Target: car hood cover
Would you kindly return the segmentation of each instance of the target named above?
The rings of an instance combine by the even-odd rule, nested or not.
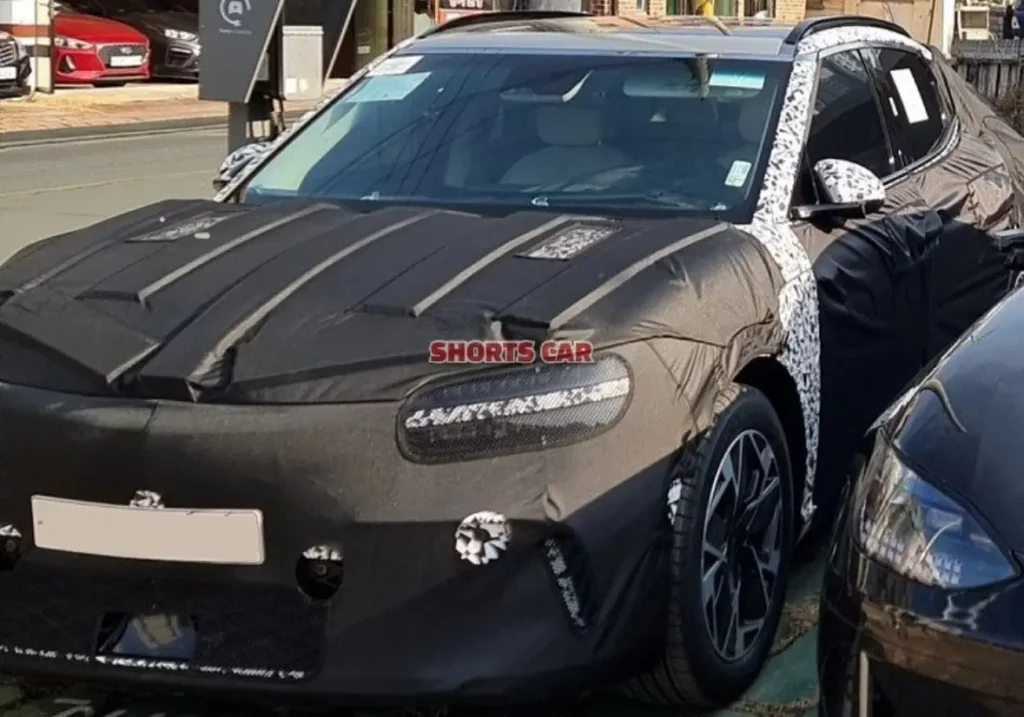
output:
[[[498,217],[397,206],[360,214],[326,202],[299,201],[252,207],[201,201],[172,201],[154,205],[27,248],[0,268],[0,381],[84,393],[198,401],[295,403],[399,399],[432,375],[463,369],[428,363],[429,342],[439,339],[590,340],[601,346],[654,337],[686,339],[725,347],[747,326],[764,327],[761,350],[771,349],[781,279],[760,243],[728,224],[692,218],[609,220],[529,211]]]

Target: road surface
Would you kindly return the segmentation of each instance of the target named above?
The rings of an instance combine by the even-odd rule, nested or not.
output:
[[[221,129],[194,132],[0,149],[0,260],[4,260],[17,250],[36,240],[89,225],[110,216],[167,198],[208,198],[212,196],[211,181],[226,152],[226,135]]]
[[[220,129],[194,132],[4,149],[0,151],[0,262],[33,241],[91,224],[113,215],[168,198],[211,198],[211,180],[226,151],[226,137]],[[814,714],[816,689],[814,664],[818,578],[821,568],[820,550],[802,559],[791,586],[791,596],[774,657],[743,703],[714,717],[764,716],[799,717]],[[0,717],[232,717],[256,714],[250,709],[237,710],[196,700],[142,700],[70,690],[51,691],[44,697],[23,692],[17,685],[0,685]],[[679,717],[675,711],[654,710],[604,697],[544,717]],[[452,713],[450,717],[479,717],[483,715]]]

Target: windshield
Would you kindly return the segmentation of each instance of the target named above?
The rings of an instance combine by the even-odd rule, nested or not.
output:
[[[750,215],[769,147],[767,141],[789,69],[787,63],[729,59],[452,53],[389,57],[307,126],[250,179],[242,201],[254,203],[285,197],[318,197],[344,201],[402,203],[446,206],[489,205],[511,210],[534,207],[596,209],[605,214],[640,208],[724,216]]]

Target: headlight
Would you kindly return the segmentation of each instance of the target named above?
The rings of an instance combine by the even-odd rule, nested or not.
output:
[[[190,42],[194,41],[197,37],[194,33],[171,29],[164,29],[164,35],[169,39]]]
[[[76,50],[89,50],[93,48],[93,44],[77,39],[57,36],[54,40],[54,45],[62,48]]]
[[[904,576],[924,584],[952,590],[970,589],[1003,581],[1018,574],[1018,568],[965,507],[923,479],[902,463],[893,449],[880,437],[873,456],[860,477],[855,490],[853,515],[857,526],[857,540],[865,553]]]
[[[430,386],[411,397],[398,414],[398,438],[400,449],[409,460],[424,463],[443,463],[550,448],[591,438],[612,427],[624,413],[631,397],[632,381],[628,366],[619,357],[605,356],[591,364],[557,365],[542,364],[488,372],[477,377],[434,387]]]

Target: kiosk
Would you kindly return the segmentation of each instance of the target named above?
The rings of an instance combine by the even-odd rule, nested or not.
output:
[[[337,59],[345,35],[352,21],[356,0],[200,0],[200,39],[203,50],[200,72],[199,98],[203,100],[227,102],[228,106],[228,153],[254,141],[272,139],[284,129],[283,101],[319,97]]]

